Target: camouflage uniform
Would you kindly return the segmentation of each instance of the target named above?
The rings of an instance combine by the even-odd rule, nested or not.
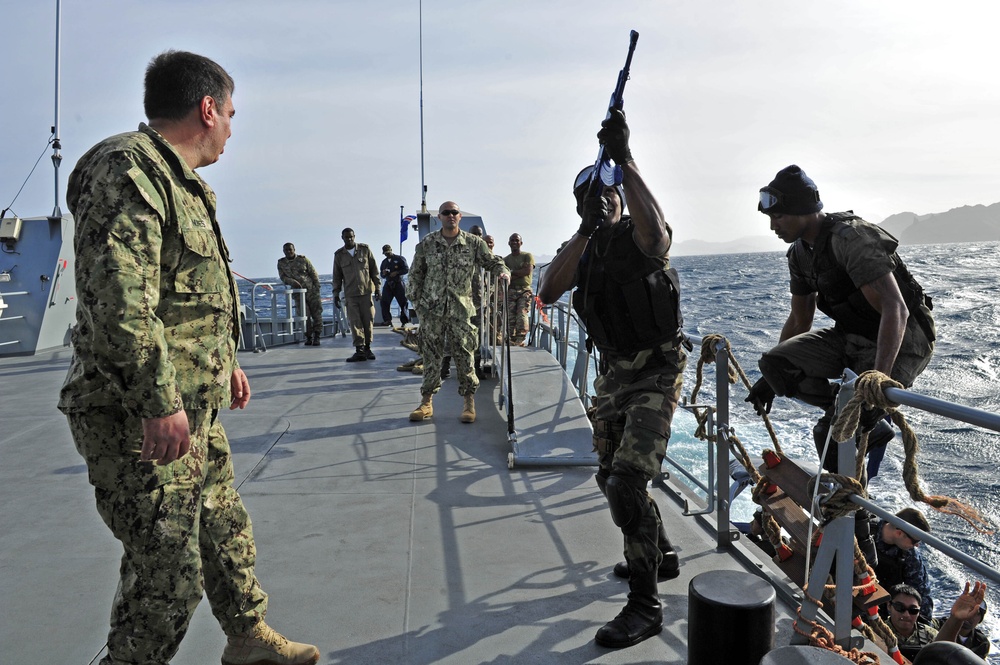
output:
[[[119,588],[114,601],[107,662],[167,663],[176,651],[204,588],[224,632],[237,635],[253,626],[266,613],[267,599],[254,574],[255,550],[249,517],[235,488],[228,441],[216,413],[230,402],[238,339],[239,297],[228,263],[229,255],[215,217],[216,195],[159,134],[143,124],[138,131],[109,138],[82,156],[68,182],[67,202],[75,217],[76,279],[79,301],[73,334],[74,356],[57,405],[67,415],[75,445],[85,460],[100,514],[124,547]],[[171,415],[185,409],[191,429],[191,453],[163,466],[138,460],[143,438],[142,419]]]
[[[598,451],[599,477],[609,478],[613,469],[636,470],[648,480],[658,476],[670,436],[672,416],[676,410],[682,387],[682,377],[686,362],[685,351],[673,341],[655,349],[639,351],[635,356],[612,360],[602,358],[602,372],[594,381],[595,447]],[[657,542],[660,520],[658,509],[650,496],[654,510],[646,514],[640,528],[633,534],[624,534],[624,556],[632,566],[637,562],[644,562],[654,568],[658,566],[662,557]]]
[[[294,258],[281,257],[277,263],[278,275],[282,282],[290,286],[297,281],[306,291],[305,297],[307,312],[307,318],[306,337],[319,338],[323,333],[323,316],[319,277],[313,265],[304,255],[297,254]]]
[[[417,246],[410,270],[407,295],[417,312],[420,322],[420,345],[424,368],[421,394],[428,395],[436,393],[441,387],[441,370],[445,341],[449,342],[458,373],[459,395],[475,394],[480,382],[474,371],[473,354],[478,345],[478,330],[471,320],[474,313],[472,279],[478,268],[485,268],[495,278],[509,273],[501,258],[494,255],[482,239],[463,231],[450,243],[437,231],[424,237]]]
[[[370,347],[373,335],[374,317],[374,304],[372,298],[380,283],[379,270],[371,251],[366,244],[356,243],[353,257],[344,246],[336,251],[333,263],[333,290],[336,295],[343,289],[346,299],[345,304],[355,347]]]
[[[656,503],[646,492],[646,483],[660,474],[680,393],[686,354],[679,342],[681,337],[676,288],[650,291],[650,285],[667,283],[651,277],[665,275],[670,270],[668,256],[644,257],[635,242],[633,234],[634,222],[625,215],[617,224],[597,230],[578,264],[573,305],[587,325],[590,337],[597,340],[600,330],[614,331],[615,344],[633,345],[643,338],[639,333],[640,318],[610,308],[606,299],[588,300],[588,294],[604,292],[607,285],[624,278],[618,272],[642,263],[651,274],[635,282],[645,287],[623,294],[609,290],[611,299],[627,301],[622,307],[631,312],[633,307],[656,312],[653,320],[675,321],[672,327],[665,322],[657,327],[656,337],[668,339],[631,352],[604,347],[597,341],[601,354],[600,373],[594,384],[594,446],[598,454],[599,468],[596,481],[604,492],[611,476],[623,478],[648,500],[631,527],[622,527],[625,557],[633,573],[657,569],[669,547]]]
[[[524,277],[513,278],[507,292],[506,301],[507,333],[512,343],[519,344],[526,339],[529,329],[529,315],[533,301],[532,282],[532,275],[530,274]],[[534,264],[533,256],[526,252],[507,255],[504,259],[506,266],[513,271]]]

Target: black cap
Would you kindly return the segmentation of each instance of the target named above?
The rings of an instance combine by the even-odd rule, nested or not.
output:
[[[392,246],[388,244],[384,244],[386,245],[383,245],[382,250],[383,253],[387,250],[391,251],[392,250]]]
[[[801,168],[796,165],[791,165],[778,172],[769,185],[760,189],[760,197],[758,205],[758,211],[768,214],[804,215],[819,212],[824,208],[815,182],[804,173]]]

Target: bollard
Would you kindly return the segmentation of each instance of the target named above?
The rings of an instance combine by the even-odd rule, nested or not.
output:
[[[722,570],[716,570],[696,575],[689,584],[688,665],[758,665],[762,657],[774,647],[775,591],[767,581],[750,573]]]
[[[782,647],[771,651],[760,661],[760,665],[843,665],[852,663],[852,661],[832,651],[813,646],[797,645]]]

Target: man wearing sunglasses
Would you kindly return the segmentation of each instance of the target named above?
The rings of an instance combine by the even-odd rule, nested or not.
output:
[[[889,624],[897,638],[900,652],[912,661],[922,649],[933,642],[954,642],[959,635],[963,625],[969,620],[979,616],[985,599],[986,585],[978,581],[973,584],[966,582],[964,589],[952,605],[948,618],[941,624],[940,628],[936,628],[920,616],[921,595],[917,590],[906,584],[899,584],[891,588],[888,606]],[[967,662],[967,659],[956,660],[948,659],[948,663]],[[932,662],[946,662],[941,659]]]
[[[613,182],[591,177],[594,167],[589,165],[577,177],[573,187],[581,223],[576,233],[561,249],[541,277],[538,294],[543,303],[551,304],[574,286],[573,305],[588,333],[588,349],[594,344],[600,352],[599,376],[595,381],[594,444],[600,466],[595,480],[607,499],[613,520],[623,534],[626,561],[615,566],[615,574],[628,578],[630,590],[625,608],[595,634],[597,644],[612,648],[629,647],[662,631],[662,608],[658,594],[658,578],[669,579],[679,576],[679,560],[668,539],[657,506],[647,491],[647,483],[658,474],[667,448],[672,417],[677,407],[686,355],[681,343],[678,279],[668,257],[672,232],[659,205],[639,171],[629,149],[629,131],[623,112],[615,109],[603,123],[598,138],[615,164]],[[627,195],[630,215],[623,215]]]
[[[408,415],[411,421],[420,422],[433,417],[432,397],[441,387],[443,362],[447,344],[455,361],[458,377],[458,391],[464,403],[460,418],[462,423],[473,423],[476,418],[474,397],[480,383],[474,368],[474,355],[479,345],[478,329],[471,320],[475,313],[473,302],[473,275],[481,268],[491,273],[494,279],[509,282],[510,273],[502,259],[491,252],[484,240],[460,229],[461,213],[458,203],[447,201],[439,207],[438,217],[442,228],[425,236],[417,246],[410,270],[407,295],[417,312],[420,324],[420,354],[423,361],[423,379],[421,387],[421,404]]]
[[[938,633],[937,629],[919,618],[920,613],[921,595],[916,589],[906,584],[898,584],[891,587],[888,608],[889,624],[899,641],[899,646],[904,655],[912,659],[919,648],[934,641]]]
[[[795,164],[782,169],[770,183],[759,191],[758,210],[769,218],[771,230],[790,246],[787,257],[790,274],[791,311],[780,333],[780,343],[762,356],[759,365],[763,377],[754,384],[747,399],[760,414],[769,412],[775,395],[793,397],[826,411],[813,430],[818,452],[824,449],[834,410],[835,391],[828,379],[840,377],[846,367],[858,374],[874,369],[909,387],[928,364],[934,349],[935,329],[930,311],[931,301],[897,254],[898,241],[877,225],[871,224],[850,212],[825,213],[816,184]],[[862,431],[869,431],[870,460],[881,453],[894,434],[878,410],[862,414]],[[837,442],[831,441],[823,464],[826,469],[837,472]],[[812,330],[817,309],[834,320],[834,327]]]

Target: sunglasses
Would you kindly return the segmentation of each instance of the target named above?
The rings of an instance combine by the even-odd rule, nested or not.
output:
[[[439,215],[459,215],[461,211],[453,209],[448,209],[450,210],[444,210],[440,211]]]
[[[914,606],[907,607],[903,603],[896,601],[892,601],[891,605],[893,609],[900,613],[907,613],[914,616],[918,615],[920,611],[920,607]]]

